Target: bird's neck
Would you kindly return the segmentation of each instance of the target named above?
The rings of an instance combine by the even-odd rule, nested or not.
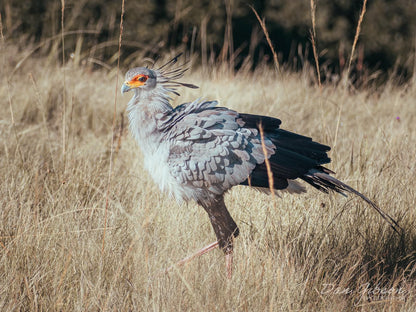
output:
[[[163,134],[158,128],[158,120],[167,114],[169,114],[173,109],[169,102],[170,98],[166,89],[162,86],[149,91],[143,91],[139,89],[135,89],[135,94],[128,104],[127,108],[131,133],[141,147],[144,152],[152,152],[157,148]]]
[[[162,86],[159,86],[154,89],[149,91],[144,91],[138,88],[134,89],[134,95],[128,105],[128,111],[131,111],[135,106],[142,110],[146,110],[150,113],[154,114],[170,112],[173,109],[169,102],[171,99],[169,96],[169,91]]]

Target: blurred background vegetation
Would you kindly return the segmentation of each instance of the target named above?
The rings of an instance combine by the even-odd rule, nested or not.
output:
[[[126,0],[123,32],[122,65],[128,67],[139,57],[155,57],[172,50],[185,51],[198,56],[197,60],[204,66],[219,62],[227,62],[233,69],[253,68],[259,64],[272,61],[271,53],[258,22],[250,7],[251,4],[264,19],[272,41],[278,54],[279,62],[292,69],[297,70],[314,61],[311,45],[311,2],[307,0],[272,0],[250,1],[244,0],[202,1],[184,0]],[[13,42],[21,49],[36,48],[36,54],[47,55],[53,53],[56,60],[62,61],[62,53],[55,53],[62,48],[61,33],[62,2],[64,6],[65,57],[94,66],[114,67],[117,59],[121,1],[107,0],[29,0],[25,1],[1,0],[0,5],[4,36],[8,42]],[[406,80],[412,77],[415,71],[416,21],[416,0],[372,0],[368,2],[351,74],[384,79],[391,74],[397,75]],[[343,71],[351,53],[351,48],[363,2],[346,0],[316,0],[316,42],[323,79],[331,79]]]

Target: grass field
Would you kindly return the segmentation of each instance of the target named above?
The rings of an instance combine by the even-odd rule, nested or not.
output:
[[[142,171],[142,155],[127,130],[124,110],[131,95],[115,97],[122,83],[122,75],[116,84],[117,72],[105,69],[93,71],[70,62],[61,68],[49,59],[30,57],[14,72],[15,65],[26,55],[15,47],[6,45],[3,50],[0,116],[0,311],[415,311],[416,301],[416,169],[415,84],[398,87],[391,81],[378,90],[346,88],[343,84],[323,85],[321,89],[312,83],[307,68],[303,73],[295,74],[284,71],[279,75],[267,68],[230,75],[218,68],[207,71],[195,68],[182,80],[201,86],[196,90],[181,90],[182,95],[174,99],[175,105],[198,97],[220,100],[221,105],[244,112],[269,115],[282,119],[283,128],[310,136],[318,141],[332,146],[330,169],[336,172],[336,177],[367,195],[398,220],[404,231],[403,237],[397,236],[372,209],[357,198],[323,194],[311,188],[302,196],[283,195],[275,199],[244,187],[235,187],[226,197],[227,204],[242,233],[235,243],[234,274],[232,280],[226,280],[223,254],[218,249],[182,267],[174,267],[168,274],[163,271],[177,261],[216,239],[205,212],[194,203],[180,204],[160,193],[147,172]],[[114,110],[117,122],[112,132]]]

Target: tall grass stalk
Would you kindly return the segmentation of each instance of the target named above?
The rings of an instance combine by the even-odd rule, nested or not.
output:
[[[355,51],[358,40],[361,30],[361,25],[363,21],[366,10],[367,0],[363,0],[363,4],[362,8],[357,25],[357,26],[355,34],[354,39],[351,50],[351,54],[348,63],[347,73],[346,74],[348,78],[351,69],[351,65],[355,54]]]
[[[64,160],[64,163],[66,163],[66,74],[65,63],[66,65],[65,56],[64,24],[65,8],[65,0],[61,0],[61,33],[62,55],[62,81],[63,87],[62,98],[63,96],[62,105],[62,156]],[[66,166],[64,169],[64,174],[66,170]]]
[[[278,57],[276,52],[271,41],[264,19],[261,19],[257,12],[254,8],[253,6],[250,6],[256,17],[261,27],[266,38],[268,44],[273,56],[273,59],[276,70],[277,73],[281,73],[280,68],[279,62],[278,61]]]
[[[117,104],[117,97],[119,90],[119,80],[120,64],[120,60],[122,41],[123,30],[124,8],[125,1],[123,0],[121,4],[122,8],[120,18],[120,22],[119,39],[118,46],[117,69],[115,83],[114,103],[113,110],[113,117],[111,133],[112,133],[111,137],[110,154],[108,173],[107,182],[107,190],[105,200],[105,205],[104,228],[102,238],[102,248],[101,250],[104,254],[105,240],[108,214],[109,202],[111,183],[113,164],[114,142],[114,136],[116,124]]]
[[[21,151],[20,147],[19,138],[16,129],[14,114],[11,95],[10,88],[10,83],[9,78],[5,73],[4,75],[5,83],[7,91],[7,98],[8,102],[12,128],[13,130],[13,134],[17,144],[16,143],[16,148],[20,158],[22,164],[22,168],[25,162],[24,157]],[[2,58],[3,64],[3,68],[6,68],[6,62],[5,41],[3,31],[3,27],[2,16],[0,12],[0,27],[1,45],[1,49],[3,57]]]
[[[355,52],[356,45],[358,41],[359,36],[361,29],[361,25],[365,15],[366,9],[367,0],[363,0],[363,4],[359,19],[357,23],[357,26],[351,50],[351,54],[348,63],[347,71],[344,76],[344,89],[345,97],[348,91],[349,77],[352,62]],[[343,110],[343,104],[344,102],[342,101],[339,107],[339,113],[338,111],[337,121],[333,143],[334,148],[335,147],[337,143],[338,136],[341,120],[341,118]]]
[[[316,42],[316,4],[315,0],[311,0],[310,2],[311,8],[311,14],[312,26],[311,39],[313,52],[315,63],[318,80],[318,84],[320,89],[321,89],[321,76],[320,72],[319,59],[317,51]]]

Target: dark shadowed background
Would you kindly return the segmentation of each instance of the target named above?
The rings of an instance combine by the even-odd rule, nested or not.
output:
[[[261,17],[265,17],[267,27],[281,63],[295,70],[302,68],[306,61],[313,62],[310,35],[311,27],[311,4],[309,0],[252,1],[240,0],[208,1],[178,0],[125,0],[125,8],[122,59],[127,65],[135,56],[155,56],[174,49],[198,53],[200,63],[205,64],[221,61],[231,62],[231,66],[237,69],[243,66],[253,67],[262,62],[272,62],[270,50],[250,5],[256,9]],[[372,73],[379,71],[379,77],[386,77],[389,72],[407,79],[412,76],[415,68],[416,0],[372,0],[367,2],[367,7],[356,52],[353,73]],[[65,56],[69,58],[73,52],[83,57],[112,66],[116,62],[121,6],[121,1],[105,0],[65,0],[64,7]],[[363,1],[337,0],[318,0],[316,4],[316,41],[323,79],[342,71],[349,57]],[[43,43],[37,53],[47,54],[53,49],[60,48],[54,40],[46,40],[61,33],[61,0],[32,0],[26,1],[2,0],[0,6],[4,35],[9,42],[14,40],[21,48]]]

